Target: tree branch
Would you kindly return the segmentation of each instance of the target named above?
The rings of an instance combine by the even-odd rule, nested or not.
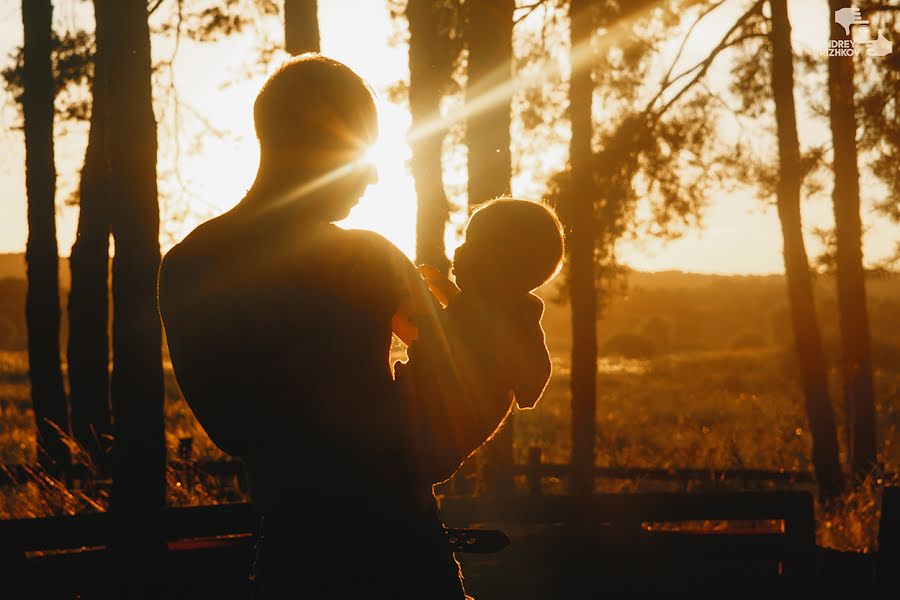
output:
[[[737,45],[749,39],[768,37],[764,34],[758,33],[744,34],[725,45],[717,48],[716,52],[708,57],[708,59],[696,65],[691,70],[701,67],[694,77],[683,87],[667,102],[658,110],[659,116],[665,112],[706,74],[714,59],[720,52],[726,49]]]
[[[728,0],[719,0],[700,14],[685,34],[685,35],[681,42],[674,58],[662,81],[661,85],[666,86],[671,76],[676,65],[683,53],[685,47],[692,33],[699,23],[704,18],[727,1]]]
[[[514,10],[524,10],[528,9],[526,13],[514,19],[514,26],[518,24],[526,19],[538,8],[546,3],[546,0],[540,0],[531,4],[518,7]]]
[[[763,34],[756,33],[746,34],[731,40],[732,35],[748,20],[753,16],[761,12],[763,0],[757,0],[749,10],[739,17],[706,58],[663,84],[654,97],[647,104],[643,114],[649,114],[656,103],[673,84],[696,71],[696,75],[668,102],[661,108],[658,114],[662,114],[690,88],[705,75],[717,56],[723,51],[748,39],[758,37],[763,37]]]

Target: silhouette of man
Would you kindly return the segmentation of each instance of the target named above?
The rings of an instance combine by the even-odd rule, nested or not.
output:
[[[402,308],[426,333],[436,305],[414,267],[398,249],[373,232],[341,229],[332,223],[346,217],[377,173],[361,159],[377,135],[377,112],[368,86],[345,65],[318,55],[304,55],[287,62],[268,80],[255,102],[254,118],[261,151],[258,176],[243,200],[230,211],[201,225],[166,255],[160,270],[159,301],[174,371],[186,399],[213,441],[226,452],[243,458],[249,474],[252,500],[263,516],[255,568],[256,592],[262,598],[297,596],[348,598],[465,598],[459,573],[436,510],[430,484],[448,478],[466,456],[488,438],[508,411],[511,399],[505,393],[496,399],[501,407],[462,419],[470,425],[443,448],[432,443],[433,458],[420,454],[421,446],[411,442],[408,394],[428,397],[433,390],[417,390],[394,383],[389,357],[393,321]],[[423,418],[413,426],[419,434],[440,424]]]

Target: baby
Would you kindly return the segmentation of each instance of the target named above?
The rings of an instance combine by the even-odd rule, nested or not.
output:
[[[432,481],[448,478],[459,464],[499,427],[515,402],[521,408],[532,408],[542,395],[550,376],[551,364],[540,323],[544,303],[531,292],[557,274],[563,258],[563,238],[559,221],[547,207],[528,201],[504,198],[486,203],[472,215],[466,227],[464,243],[456,250],[453,262],[455,284],[431,266],[419,269],[434,298],[445,308],[437,312],[438,319],[429,321],[436,331],[419,331],[416,324],[402,314],[393,323],[394,332],[409,345],[410,363],[395,365],[395,378],[408,388],[413,422],[428,423],[429,429],[417,433],[422,454],[426,454],[430,436],[451,436],[459,456],[438,457],[445,468]],[[440,365],[453,364],[452,373]]]
[[[456,285],[431,266],[423,266],[420,271],[436,299],[445,306],[447,315],[470,340],[483,347],[475,350],[479,354],[492,354],[503,363],[502,374],[506,376],[519,408],[532,408],[539,399],[550,375],[550,361],[540,323],[544,304],[532,291],[554,277],[561,265],[563,254],[563,238],[559,222],[551,210],[538,203],[507,198],[502,198],[484,204],[470,218],[465,231],[465,241],[455,252],[453,264]]]

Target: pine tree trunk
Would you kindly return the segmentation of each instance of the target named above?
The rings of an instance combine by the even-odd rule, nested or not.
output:
[[[512,173],[510,146],[512,59],[512,43],[514,0],[468,0],[465,5],[467,10],[468,81],[466,91],[466,105],[471,112],[466,122],[466,142],[468,150],[468,204],[470,211],[482,203],[509,192]],[[500,495],[512,493],[514,485],[512,476],[514,420],[511,414],[503,427],[486,446],[484,475],[488,492]]]
[[[309,52],[320,52],[320,37],[318,25],[318,13],[317,0],[284,0],[285,38],[285,48],[288,53],[294,56]]]
[[[468,117],[466,125],[466,142],[468,150],[468,204],[471,210],[480,204],[510,191],[511,168],[510,135],[511,118],[512,40],[514,0],[471,0],[466,2],[467,10],[468,81],[466,91],[466,104],[473,113]]]
[[[109,246],[110,227],[108,174],[109,168],[109,145],[108,104],[105,96],[108,85],[108,61],[104,55],[108,43],[105,38],[110,28],[104,2],[95,2],[97,49],[94,58],[94,78],[92,88],[92,111],[88,141],[79,189],[79,216],[76,239],[70,255],[71,285],[68,308],[69,321],[68,368],[73,436],[90,455],[95,471],[101,476],[109,470],[109,461],[106,453],[112,433],[112,419],[109,396]]]
[[[841,340],[841,364],[844,398],[847,411],[851,471],[856,479],[863,479],[876,463],[877,453],[874,389],[870,344],[870,329],[866,302],[865,275],[862,260],[862,227],[860,213],[860,197],[856,139],[856,122],[854,100],[853,57],[830,57],[828,61],[828,75],[830,106],[830,123],[833,137],[835,182],[833,196],[836,234],[837,291]],[[830,15],[845,6],[841,0],[830,0]]]
[[[440,29],[440,0],[409,0],[406,11],[409,27],[409,65],[410,75],[409,98],[412,121],[410,140],[412,152],[411,168],[417,196],[416,263],[431,264],[447,275],[450,264],[445,251],[444,236],[449,217],[449,206],[442,180],[442,147],[444,128],[435,126],[441,121],[440,104],[449,66],[440,63],[447,59],[436,44],[442,35]]]
[[[60,362],[60,312],[55,207],[56,178],[53,135],[54,117],[54,88],[51,57],[52,7],[50,0],[22,0],[24,34],[24,86],[23,109],[24,119],[28,236],[26,250],[28,286],[26,300],[26,320],[28,335],[29,376],[39,444],[38,460],[43,467],[57,473],[66,467],[69,459],[67,449],[54,425],[68,434],[68,418],[65,393]]]
[[[571,472],[569,484],[570,493],[589,494],[593,489],[597,356],[596,321],[597,311],[594,262],[595,245],[593,203],[595,192],[592,182],[592,106],[593,86],[590,69],[582,68],[571,73],[569,110],[572,132],[570,144],[571,188],[568,198],[567,249],[569,257],[569,287],[573,338],[571,359],[572,423],[572,443]],[[592,30],[589,1],[584,0],[570,0],[570,39],[573,54],[578,45],[589,40]]]
[[[97,0],[106,6],[110,23],[115,23],[108,36],[109,84],[108,90],[110,188],[116,200],[111,204],[111,226],[115,244],[113,267],[113,364],[111,394],[115,423],[115,443],[113,451],[114,482],[111,498],[112,509],[156,508],[165,505],[165,479],[166,451],[164,437],[162,351],[161,327],[156,304],[157,273],[160,260],[159,233],[159,213],[156,176],[157,141],[151,89],[151,54],[146,2],[142,0]]]
[[[834,497],[842,491],[844,483],[840,464],[834,415],[828,391],[826,369],[820,333],[818,327],[807,255],[802,235],[800,203],[801,189],[800,152],[793,92],[794,82],[790,33],[791,29],[785,0],[772,0],[772,82],[778,133],[779,161],[779,180],[777,192],[778,212],[783,232],[785,268],[795,341],[806,400],[806,409],[813,439],[812,458],[821,495],[826,498]]]

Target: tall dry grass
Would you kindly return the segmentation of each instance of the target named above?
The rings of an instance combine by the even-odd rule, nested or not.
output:
[[[792,361],[786,352],[771,348],[667,354],[650,360],[604,360],[598,373],[597,428],[598,465],[624,467],[740,469],[809,471],[811,443]],[[899,483],[900,457],[897,434],[900,417],[900,370],[876,370],[882,471],[866,480],[830,507],[817,506],[818,540],[821,545],[842,550],[869,551],[875,549],[881,487]],[[193,438],[194,460],[210,460],[224,457],[202,430],[179,392],[170,370],[166,372],[166,438],[170,462],[168,472],[169,505],[177,506],[212,504],[243,499],[242,492],[178,461],[176,453],[180,438]],[[541,446],[545,462],[566,462],[570,451],[569,424],[568,360],[556,352],[552,380],[537,409],[516,413],[514,450],[518,461],[525,462],[529,446]],[[0,463],[35,463],[35,438],[29,396],[25,353],[0,351]],[[14,487],[0,487],[0,518],[19,518],[104,510],[108,500],[108,485],[87,489],[68,489],[63,483],[36,470],[27,483]],[[632,491],[674,489],[699,490],[712,485],[720,489],[747,489],[747,483],[724,481],[677,486],[638,480],[598,481],[597,491]],[[840,399],[838,374],[832,373],[833,398]],[[547,484],[549,491],[562,491],[562,481]],[[839,401],[836,410],[840,422],[843,409]],[[756,488],[772,489],[771,483]]]

